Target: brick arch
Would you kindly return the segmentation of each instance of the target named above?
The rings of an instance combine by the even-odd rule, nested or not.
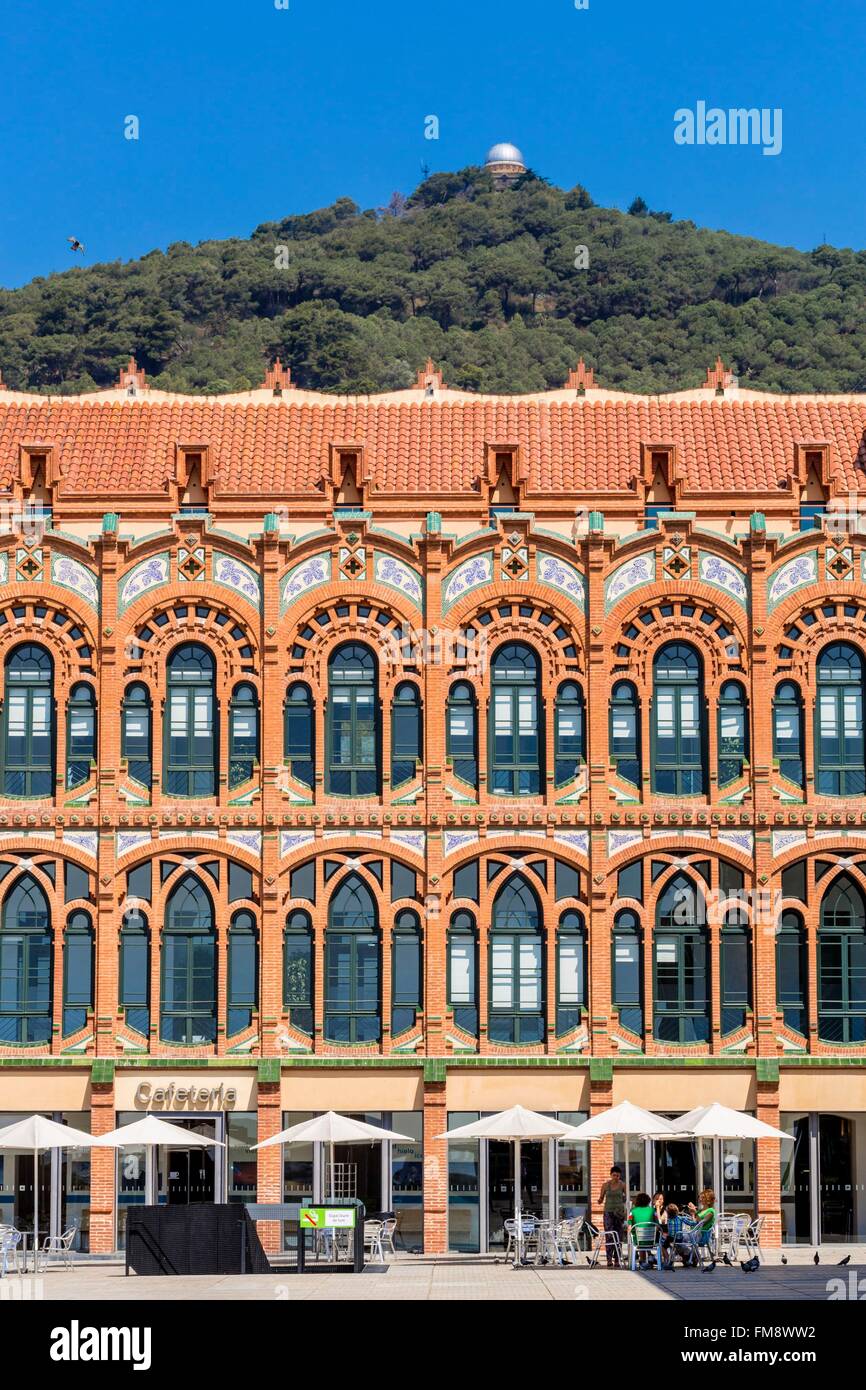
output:
[[[335,649],[349,641],[368,646],[376,660],[379,674],[380,694],[403,677],[398,672],[417,664],[411,660],[413,633],[417,636],[420,614],[409,620],[392,602],[372,600],[372,591],[370,598],[340,596],[339,600],[321,601],[310,608],[306,618],[294,621],[287,637],[289,660],[285,679],[287,684],[302,680],[309,684],[316,698],[325,698],[328,686],[328,664]]]
[[[76,681],[86,678],[95,683],[96,645],[97,638],[88,618],[80,611],[78,605],[66,601],[64,596],[53,602],[49,597],[52,586],[45,586],[44,599],[26,599],[20,602],[13,598],[0,602],[0,674],[5,667],[6,656],[15,648],[30,642],[45,647],[54,661],[55,695],[58,703]],[[65,591],[55,590],[62,595]]]
[[[54,841],[47,832],[43,835],[21,837],[22,842],[19,846],[4,844],[0,845],[0,862],[11,861],[17,864],[20,861],[12,857],[23,854],[30,858],[37,854],[45,858],[67,860],[95,876],[97,871],[97,860],[72,845],[67,845],[62,841]],[[34,847],[33,839],[43,839],[44,844]],[[0,833],[8,833],[4,828]]]
[[[214,653],[218,668],[217,689],[233,686],[240,679],[250,680],[257,686],[261,675],[257,641],[245,618],[233,611],[229,605],[205,600],[185,602],[175,599],[152,606],[147,616],[131,626],[126,639],[127,665],[125,684],[139,679],[150,685],[153,692],[164,692],[166,662],[171,651],[186,643],[199,643]],[[178,611],[185,608],[187,616],[178,618]]]
[[[819,654],[830,642],[847,642],[860,649],[866,664],[866,600],[853,593],[830,592],[805,604],[794,599],[784,607],[788,610],[775,623],[771,643],[776,659],[773,680],[777,683],[787,678],[799,683],[803,695],[816,684],[816,668]]]
[[[586,665],[584,630],[586,620],[580,610],[551,597],[553,592],[548,586],[535,583],[505,588],[498,584],[496,594],[469,595],[454,605],[447,615],[449,625],[457,627],[462,635],[473,632],[486,640],[489,652],[493,640],[500,644],[499,630],[506,625],[509,636],[514,633],[514,640],[526,640],[537,646],[544,656],[545,674],[554,680],[559,671],[564,674],[566,663],[574,663],[582,673]]]
[[[672,832],[659,839],[642,840],[634,845],[624,847],[607,857],[609,873],[615,873],[620,869],[637,860],[646,860],[657,853],[660,857],[681,855],[685,851],[693,855],[727,862],[748,872],[753,869],[753,859],[751,854],[728,845],[720,846],[717,840],[703,840],[698,834],[679,836]]]
[[[177,859],[179,864],[191,852],[226,861],[236,860],[255,874],[261,876],[261,857],[252,851],[223,840],[212,839],[191,833],[183,841],[183,852],[175,845],[158,840],[150,840],[138,848],[117,857],[116,868],[118,877],[150,860],[155,864],[160,859]]]
[[[534,840],[529,844],[519,844],[521,838],[519,829],[512,829],[507,838],[503,837],[502,848],[497,847],[496,840],[480,839],[449,856],[443,861],[442,874],[444,879],[453,878],[454,872],[475,859],[504,857],[512,851],[519,851],[524,858],[532,857],[545,858],[551,865],[556,859],[573,864],[586,876],[589,872],[589,857],[569,846],[559,845],[549,840]]]
[[[652,688],[653,662],[657,652],[669,642],[680,641],[696,647],[703,661],[705,695],[712,693],[727,679],[747,680],[747,673],[741,666],[740,655],[748,649],[748,638],[741,620],[715,599],[701,599],[695,594],[663,591],[652,598],[643,597],[620,621],[615,632],[610,680],[611,689],[619,680],[631,678],[644,691]]]

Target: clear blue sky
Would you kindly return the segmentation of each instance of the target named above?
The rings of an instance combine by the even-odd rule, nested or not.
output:
[[[478,162],[496,139],[518,142],[532,167],[563,187],[583,182],[598,203],[625,207],[636,193],[678,217],[808,249],[823,240],[858,247],[866,246],[864,174],[866,8],[860,0],[764,0],[718,4],[692,0],[590,0],[586,11],[565,0],[290,0],[286,11],[268,0],[4,0],[0,34],[0,284],[9,286],[72,264],[65,238],[74,234],[87,244],[86,263],[131,258],[174,241],[247,234],[260,222],[325,205],[344,194],[368,208],[418,184],[423,161],[434,171]],[[680,147],[673,140],[674,110],[702,100],[709,105],[783,108],[783,150],[775,159],[752,147]],[[424,117],[440,119],[440,140],[424,140]],[[140,120],[139,141],[124,139],[124,117]]]

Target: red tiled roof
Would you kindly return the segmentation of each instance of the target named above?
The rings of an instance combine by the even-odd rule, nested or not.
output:
[[[363,443],[367,475],[374,491],[431,493],[469,490],[484,470],[485,443],[519,444],[529,492],[623,490],[640,470],[641,443],[672,443],[678,446],[678,471],[689,490],[774,491],[791,470],[795,442],[829,441],[831,470],[845,490],[856,487],[866,460],[866,398],[787,398],[771,401],[635,399],[502,399],[472,401],[289,403],[240,404],[189,400],[150,402],[0,401],[0,487],[6,488],[17,474],[20,443],[53,443],[66,494],[116,490],[120,493],[161,492],[175,469],[175,443],[207,444],[211,474],[221,492],[310,492],[326,470],[331,443]]]

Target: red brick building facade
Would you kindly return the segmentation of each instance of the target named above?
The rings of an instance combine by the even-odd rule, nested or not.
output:
[[[297,391],[278,363],[259,392],[211,400],[165,396],[131,362],[115,390],[84,398],[0,395],[0,702],[0,1113],[46,1110],[98,1132],[147,1107],[211,1120],[230,1148],[204,1176],[212,1196],[272,1202],[322,1184],[317,1157],[292,1177],[278,1148],[252,1158],[243,1140],[277,1133],[286,1117],[333,1108],[377,1115],[415,1140],[363,1176],[428,1250],[445,1249],[450,1244],[475,1249],[496,1238],[513,1174],[494,1146],[450,1157],[440,1135],[450,1120],[514,1104],[579,1117],[627,1097],[672,1115],[716,1098],[790,1129],[797,1143],[781,1184],[779,1144],[719,1145],[691,1155],[617,1147],[634,1185],[718,1185],[728,1206],[766,1215],[768,1240],[852,1239],[866,1229],[866,1206],[856,1195],[866,1158],[866,817],[862,719],[866,570],[860,526],[866,398],[777,398],[741,391],[719,362],[701,390],[651,400],[600,389],[582,363],[562,391],[513,399],[450,392],[430,363],[413,390],[364,400]],[[123,1180],[140,1200],[145,1189],[97,1149],[86,1180],[56,1157],[44,1169],[60,1226],[79,1197],[92,1250],[115,1248]],[[613,1148],[599,1142],[589,1152],[540,1150],[523,1184],[538,1209],[592,1204]],[[7,1159],[0,1197],[12,1210],[13,1160]],[[166,1192],[171,1158],[146,1180]]]

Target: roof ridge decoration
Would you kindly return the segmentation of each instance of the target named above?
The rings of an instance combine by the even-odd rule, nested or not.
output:
[[[732,370],[725,367],[719,354],[713,367],[707,367],[707,375],[703,387],[708,390],[713,390],[718,394],[723,395],[726,389],[737,385],[737,379]]]
[[[262,388],[271,391],[275,397],[281,396],[284,390],[294,389],[291,377],[291,369],[283,365],[278,355],[270,368],[266,370]]]
[[[566,384],[567,388],[575,390],[582,395],[586,390],[595,388],[594,370],[586,365],[584,359],[580,357],[576,368],[570,371]]]

